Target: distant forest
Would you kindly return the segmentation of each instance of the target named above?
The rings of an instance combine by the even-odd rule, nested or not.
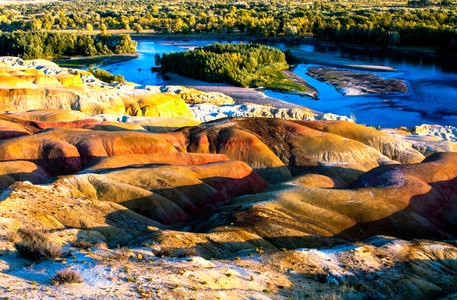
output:
[[[99,34],[94,36],[88,35],[77,35],[73,33],[57,32],[34,32],[14,31],[10,32],[0,33],[0,55],[13,56],[18,56],[25,59],[30,59],[41,58],[52,59],[67,56],[73,56],[77,55],[88,56],[117,54],[132,53],[136,52],[136,42],[132,41],[129,35],[123,35]]]
[[[48,3],[5,4],[0,7],[0,30],[7,32],[21,30],[33,32],[62,30],[87,33],[95,30],[104,33],[109,30],[123,30],[127,32],[142,32],[166,34],[179,33],[183,34],[192,33],[241,34],[258,37],[285,37],[299,39],[304,36],[312,35],[318,39],[342,43],[368,45],[382,47],[411,46],[434,47],[452,51],[457,49],[457,12],[455,0],[367,1],[339,1],[271,0],[244,1],[222,0],[195,1],[183,0],[176,1],[124,0],[102,1],[89,0],[87,1],[63,1]],[[86,53],[96,53],[92,48],[86,49]],[[95,42],[94,49],[100,51]]]

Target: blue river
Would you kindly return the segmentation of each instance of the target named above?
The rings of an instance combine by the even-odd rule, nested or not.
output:
[[[296,104],[305,106],[318,111],[355,117],[357,123],[375,126],[387,127],[410,126],[424,124],[433,124],[457,126],[457,70],[445,63],[436,61],[430,58],[398,56],[394,57],[368,54],[354,54],[341,49],[312,45],[297,45],[279,43],[270,45],[284,50],[288,48],[311,52],[318,52],[332,55],[337,58],[349,59],[359,63],[392,67],[395,71],[383,72],[368,71],[384,78],[395,78],[404,80],[407,84],[409,89],[408,94],[343,96],[331,85],[317,80],[307,75],[307,68],[320,65],[301,64],[295,67],[293,71],[317,89],[319,101],[310,98],[266,90],[265,94],[271,97]],[[139,56],[130,60],[100,67],[116,74],[122,74],[126,80],[145,85],[164,85],[168,83],[160,74],[150,71],[151,67],[155,66],[154,55],[158,54],[181,51],[208,44],[215,41],[204,41],[140,40],[137,47]]]

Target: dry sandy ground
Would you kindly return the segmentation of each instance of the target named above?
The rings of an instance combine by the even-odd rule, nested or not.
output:
[[[235,104],[240,104],[251,103],[263,105],[270,105],[279,108],[292,108],[299,107],[303,108],[302,106],[290,103],[266,96],[265,94],[256,89],[237,87],[223,83],[211,83],[181,76],[173,73],[167,73],[166,76],[171,79],[167,83],[167,85],[178,85],[197,89],[206,92],[220,92],[233,98]]]
[[[451,244],[422,241],[410,242],[377,236],[366,243],[359,243],[320,249],[301,249],[272,253],[263,253],[259,248],[226,260],[213,260],[195,256],[180,258],[160,258],[153,255],[149,246],[115,249],[94,248],[90,250],[67,249],[66,259],[44,261],[36,263],[16,258],[14,254],[7,254],[0,258],[0,298],[5,299],[278,299],[405,299],[408,294],[414,299],[433,299],[429,295],[455,297],[451,288],[448,292],[442,287],[451,286],[456,277],[456,248]],[[80,272],[83,282],[78,284],[52,285],[49,280],[57,270],[68,268]],[[128,254],[121,257],[120,252]]]

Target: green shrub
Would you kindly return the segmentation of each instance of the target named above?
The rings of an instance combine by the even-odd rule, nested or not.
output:
[[[125,80],[123,76],[121,75],[115,75],[105,70],[96,68],[97,69],[89,68],[89,72],[95,76],[93,77],[95,77],[102,81],[107,83],[116,82],[124,82]]]

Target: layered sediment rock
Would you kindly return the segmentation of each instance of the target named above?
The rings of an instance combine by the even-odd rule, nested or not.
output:
[[[226,119],[209,123],[199,126],[189,126],[175,132],[168,132],[152,135],[147,130],[158,132],[166,130],[177,123],[169,122],[162,127],[156,120],[163,122],[167,120],[154,118],[137,119],[127,118],[124,122],[102,121],[110,118],[100,117],[65,122],[48,120],[73,119],[78,117],[70,111],[60,113],[51,110],[2,115],[4,127],[11,127],[3,132],[6,137],[19,137],[17,139],[0,142],[1,160],[29,160],[39,164],[52,174],[69,174],[80,170],[95,159],[112,155],[139,154],[162,152],[172,153],[177,152],[226,154],[231,160],[239,160],[248,164],[263,178],[272,184],[289,180],[293,176],[308,174],[323,174],[348,185],[363,173],[379,165],[398,163],[418,163],[425,157],[415,149],[413,144],[404,140],[364,126],[342,121],[327,122],[321,121],[293,121],[266,118]],[[43,129],[56,127],[67,128],[50,130],[30,135]],[[85,130],[76,128],[89,128]]]
[[[110,85],[102,82],[86,72],[59,67],[52,63],[41,60],[29,61],[8,57],[0,57],[2,73],[0,75],[0,110],[7,111],[21,111],[44,109],[60,109],[80,111],[87,116],[103,114],[143,116],[156,117],[178,117],[193,118],[183,99],[173,93],[162,93],[158,90],[154,91],[122,85]]]
[[[342,182],[349,183],[354,180],[364,172],[379,165],[402,162],[419,162],[425,157],[413,148],[409,144],[378,131],[368,129],[364,126],[341,121],[332,123],[322,122],[290,121],[275,119],[251,118],[247,119],[228,119],[182,130],[189,138],[188,152],[226,153],[230,158],[245,161],[271,183],[289,180],[288,171],[293,176],[308,173],[315,173],[327,175]]]
[[[161,152],[177,152],[176,148],[166,140],[157,136],[148,133],[126,132],[95,131],[79,129],[51,129],[34,135],[30,135],[4,141],[0,143],[0,161],[27,160],[37,163],[53,175],[70,174],[79,171],[87,164],[97,158],[114,155],[127,154],[141,154]]]
[[[218,106],[229,104],[234,104],[234,100],[230,97],[222,93],[216,92],[203,92],[192,88],[188,88],[181,86],[167,86],[163,88],[162,87],[161,92],[171,92],[176,94],[180,96],[186,103],[191,104],[199,104],[203,103],[210,104]]]
[[[348,122],[334,122],[328,121],[326,122],[305,122],[306,126],[322,131],[336,134],[350,139],[359,141],[366,145],[374,148],[393,160],[395,160],[401,163],[417,163],[421,161],[425,158],[423,154],[415,149],[413,147],[410,143],[402,139],[396,138],[381,131],[368,127]]]
[[[313,297],[315,291],[325,291],[355,298],[437,298],[453,292],[456,280],[457,194],[457,153],[435,153],[457,151],[452,129],[433,126],[416,127],[415,134],[401,130],[380,131],[344,121],[298,121],[293,119],[316,119],[314,112],[299,109],[279,110],[271,107],[239,106],[239,115],[233,112],[234,106],[222,108],[212,117],[241,116],[263,116],[254,118],[227,118],[202,124],[188,117],[182,98],[217,101],[195,91],[184,95],[181,89],[165,93],[158,87],[136,88],[130,85],[107,85],[86,74],[71,74],[50,62],[1,58],[9,64],[0,64],[0,107],[16,111],[0,114],[0,270],[1,282],[11,287],[2,291],[4,296],[46,298],[50,289],[30,289],[30,275],[47,285],[55,264],[71,263],[75,269],[84,271],[80,292],[60,286],[61,297],[106,297],[106,284],[122,286],[121,291],[112,288],[114,298],[132,297],[124,291],[126,280],[113,280],[112,274],[127,274],[122,261],[128,261],[128,282],[133,277],[137,291],[150,287],[149,297],[187,298],[193,295],[195,285],[206,284],[202,296],[210,299],[216,296],[262,298],[268,292],[279,298]],[[40,262],[41,268],[26,268],[16,262],[15,236],[20,228],[40,229],[71,254],[65,260]],[[157,259],[164,255],[194,257],[184,260]],[[84,253],[71,246],[89,244],[93,250]],[[195,255],[211,258],[238,258],[213,263]],[[446,239],[443,243],[413,239],[419,239]],[[184,280],[187,287],[174,288]],[[391,235],[412,241],[378,235]],[[110,266],[109,279],[106,270],[107,262]],[[130,251],[118,245],[128,245]]]
[[[39,184],[43,183],[47,181],[51,178],[44,169],[37,165],[32,162],[26,161],[7,161],[3,162],[0,162],[0,190],[6,189],[12,184],[18,181],[28,181],[35,184]]]
[[[105,168],[97,170],[92,169],[90,173],[72,176],[59,180],[53,183],[58,186],[77,187],[71,191],[71,196],[84,197],[101,201],[111,201],[122,205],[155,221],[165,224],[185,223],[196,219],[227,203],[236,196],[260,192],[269,186],[243,162],[224,161],[209,164],[191,165],[151,165],[131,167],[110,170]]]

